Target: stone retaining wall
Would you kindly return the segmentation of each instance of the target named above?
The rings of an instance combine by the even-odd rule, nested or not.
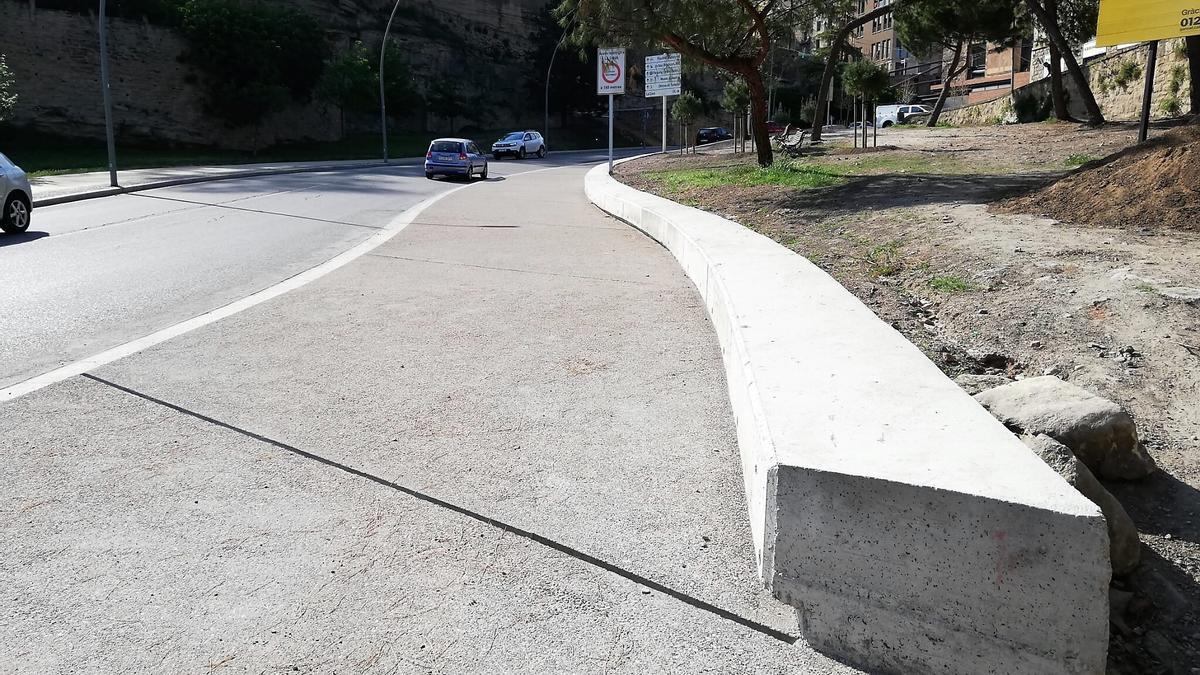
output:
[[[1084,67],[1092,90],[1106,118],[1110,121],[1137,121],[1140,117],[1148,50],[1144,44],[1107,54],[1087,62]],[[1176,116],[1188,108],[1189,80],[1182,39],[1160,41],[1153,98],[1152,118],[1161,119]],[[941,120],[954,125],[970,126],[1017,122],[1013,96],[1006,96],[987,103],[950,110],[943,113]],[[1016,99],[1033,98],[1036,106],[1049,107],[1050,79],[1043,79],[1017,90]],[[1086,110],[1072,78],[1064,71],[1064,81],[1071,113],[1079,119],[1086,118]],[[1121,83],[1120,73],[1123,69],[1137,74]],[[1175,109],[1168,103],[1177,100],[1180,108]]]
[[[109,17],[109,44],[114,120],[119,140],[209,145],[246,149],[297,140],[335,140],[341,136],[342,124],[336,107],[319,102],[293,105],[254,128],[232,128],[206,111],[197,72],[181,61],[186,42],[174,29],[140,20]],[[525,51],[543,0],[415,0],[403,3],[391,35],[422,78],[451,77],[462,86],[472,112],[455,120],[458,127],[468,123],[498,126],[515,123],[525,109],[536,109],[541,120],[541,100],[532,103],[512,91],[525,92]],[[42,9],[29,0],[0,0],[0,48],[14,74],[19,100],[12,121],[15,125],[68,136],[102,138],[104,120],[101,100],[96,15]],[[322,22],[335,49],[341,49],[357,38],[377,46],[392,3],[384,0],[301,0],[285,4],[299,5]],[[446,121],[427,117],[419,110],[394,127],[418,130],[447,127]],[[348,120],[350,131],[378,128],[376,116]],[[512,82],[512,87],[496,88],[495,82]]]

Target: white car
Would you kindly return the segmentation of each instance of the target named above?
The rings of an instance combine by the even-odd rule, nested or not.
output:
[[[879,106],[876,111],[876,116],[875,125],[884,128],[903,123],[908,116],[920,114],[927,114],[932,112],[931,109],[923,105],[911,104],[913,105],[891,105]]]
[[[30,225],[32,205],[32,189],[25,173],[0,152],[0,197],[3,201],[0,217],[0,228],[6,233],[15,234],[25,232]]]
[[[510,154],[523,160],[528,154],[535,154],[540,158],[545,156],[548,149],[542,135],[535,131],[511,132],[494,143],[491,148],[493,159],[499,160],[501,156]]]

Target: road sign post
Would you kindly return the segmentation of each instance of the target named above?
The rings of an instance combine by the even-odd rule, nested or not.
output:
[[[661,97],[662,101],[662,127],[661,152],[664,153],[667,151],[668,140],[667,136],[668,122],[668,100],[666,94]]]
[[[1139,133],[1139,142],[1145,142],[1148,138],[1153,93],[1154,87],[1155,71],[1157,66],[1158,42],[1154,41],[1149,44],[1144,88],[1143,103],[1140,120]]]
[[[1139,141],[1145,141],[1148,136],[1159,40],[1200,35],[1200,4],[1195,0],[1157,0],[1150,2],[1143,0],[1100,0],[1096,46],[1112,46],[1134,42],[1149,42],[1145,84],[1139,131]]]
[[[608,126],[609,174],[613,171],[614,121],[614,95],[625,94],[625,48],[600,48],[598,52],[597,67],[597,95],[608,95],[609,115]]]
[[[113,118],[108,65],[106,0],[100,0],[98,25],[102,97],[105,120],[107,154],[110,184],[113,188],[118,186]]]
[[[681,55],[677,53],[647,56],[645,60],[645,98],[661,97],[663,106],[662,135],[662,152],[666,153],[667,143],[667,97],[681,95]]]

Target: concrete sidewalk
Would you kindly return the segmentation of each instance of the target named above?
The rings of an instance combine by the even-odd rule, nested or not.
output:
[[[122,170],[118,172],[119,188],[112,188],[108,171],[39,177],[31,180],[34,193],[35,208],[88,198],[191,183],[232,178],[313,171],[383,166],[382,160],[346,160],[331,161],[264,163],[215,166],[189,166]],[[394,166],[412,166],[423,162],[419,157],[391,161]]]
[[[24,672],[179,672],[221,668],[234,672],[616,672],[853,673],[806,647],[790,610],[772,599],[757,581],[734,433],[717,343],[699,298],[668,252],[641,234],[592,208],[582,193],[583,168],[564,168],[494,179],[457,192],[374,252],[304,288],[106,367],[5,404],[0,419],[9,470],[0,491],[0,513],[11,525],[0,531],[0,571],[9,582],[0,607],[0,660]]]

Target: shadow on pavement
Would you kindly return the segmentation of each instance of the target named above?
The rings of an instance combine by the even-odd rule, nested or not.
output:
[[[16,234],[0,234],[0,247],[20,244],[33,241],[50,236],[47,232],[41,231],[25,231],[27,232]]]
[[[785,205],[796,210],[818,212],[827,217],[859,212],[865,209],[883,209],[918,206],[942,203],[949,198],[963,203],[982,204],[1026,193],[1038,188],[1059,177],[1060,172],[1024,175],[960,175],[912,174],[853,177],[845,184],[834,187],[800,192]],[[775,205],[777,195],[766,198]]]

